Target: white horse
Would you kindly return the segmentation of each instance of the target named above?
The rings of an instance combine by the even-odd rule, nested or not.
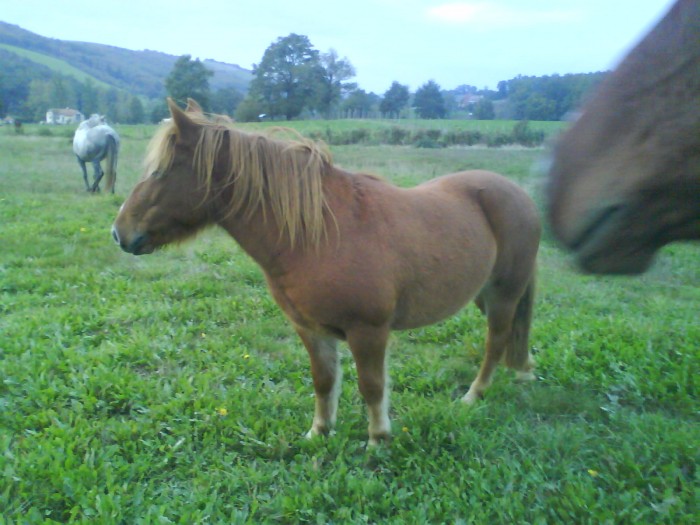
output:
[[[105,191],[109,191],[113,193],[116,179],[116,170],[120,141],[119,136],[115,130],[105,123],[104,117],[97,115],[93,115],[87,120],[82,122],[76,130],[73,140],[73,149],[83,173],[86,190],[90,192],[98,192],[101,179],[105,173],[100,164],[102,160],[106,159],[106,171],[107,179]],[[92,186],[89,185],[85,162],[92,162],[94,169],[94,182]]]

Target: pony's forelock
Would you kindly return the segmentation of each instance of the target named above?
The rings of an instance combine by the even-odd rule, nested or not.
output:
[[[176,128],[170,119],[160,125],[157,129],[149,144],[143,163],[143,169],[144,177],[148,177],[155,173],[166,173],[171,166],[174,158],[174,146],[176,138]]]

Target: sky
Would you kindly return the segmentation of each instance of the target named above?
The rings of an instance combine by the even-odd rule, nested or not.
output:
[[[235,64],[248,69],[259,63],[266,49],[278,39],[293,33],[307,36],[314,48],[323,53],[333,48],[341,58],[347,58],[357,71],[354,80],[362,89],[382,95],[395,80],[414,91],[431,79],[447,90],[465,84],[496,89],[498,82],[520,75],[537,76],[610,70],[671,6],[674,0],[418,0],[140,0],[1,0],[0,20],[49,38],[104,44],[134,50],[148,49],[178,56],[184,55]]]

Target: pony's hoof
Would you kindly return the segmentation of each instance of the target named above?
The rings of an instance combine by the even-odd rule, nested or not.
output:
[[[381,445],[387,444],[388,445],[392,438],[388,435],[387,436],[377,437],[372,437],[368,439],[367,448],[372,449],[382,446]]]
[[[468,406],[472,406],[476,404],[479,400],[483,399],[483,394],[471,389],[461,398],[461,402]]]
[[[532,371],[516,371],[515,381],[519,383],[527,382],[536,381],[537,377],[535,375]]]
[[[322,434],[317,431],[313,428],[312,428],[305,434],[305,438],[308,440],[314,439],[316,437]]]
[[[388,444],[391,440],[391,436],[390,432],[379,432],[369,436],[368,442],[367,444],[368,448],[372,448],[377,447],[383,444]]]
[[[305,438],[309,440],[313,439],[318,436],[327,436],[333,433],[331,429],[312,426],[312,428],[305,434]]]

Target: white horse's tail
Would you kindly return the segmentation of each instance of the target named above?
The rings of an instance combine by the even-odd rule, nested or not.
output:
[[[106,171],[105,169],[106,181],[105,192],[109,192],[114,193],[116,178],[116,173],[118,157],[119,144],[113,136],[109,135],[107,137],[107,154],[105,158],[106,162]]]

